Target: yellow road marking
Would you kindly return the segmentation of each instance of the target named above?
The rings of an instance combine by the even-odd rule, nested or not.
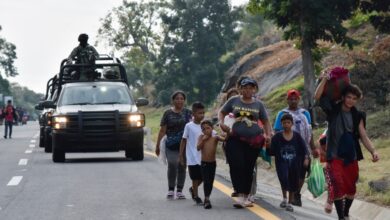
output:
[[[268,220],[280,220],[280,218],[274,215],[270,212],[267,210],[256,204],[252,204],[255,206],[251,207],[247,207],[247,209],[263,219]],[[230,196],[233,191],[232,189],[220,182],[216,180],[214,182],[214,187],[223,193],[229,196],[230,198]],[[144,151],[144,153],[148,155],[153,157],[157,157],[156,154],[148,151]],[[234,198],[233,198],[236,202],[238,200]]]

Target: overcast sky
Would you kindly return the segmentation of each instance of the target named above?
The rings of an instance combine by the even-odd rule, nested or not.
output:
[[[122,0],[0,0],[0,24],[2,28],[0,35],[16,45],[18,58],[15,63],[19,73],[17,77],[7,78],[12,82],[16,82],[37,92],[44,93],[47,80],[59,71],[59,67],[61,60],[68,56],[72,49],[78,45],[77,37],[81,33],[87,33],[90,37],[90,44],[94,43],[98,28],[100,27],[100,23],[99,19],[107,15],[109,10],[121,4]],[[250,0],[232,0],[232,5],[240,5],[248,2]],[[98,48],[99,53],[108,53],[107,48]]]

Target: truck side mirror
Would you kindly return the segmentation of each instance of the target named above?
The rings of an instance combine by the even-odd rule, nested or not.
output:
[[[52,108],[52,109],[56,108],[56,104],[52,101],[45,101],[40,104],[44,107],[42,108]]]
[[[148,105],[149,103],[149,101],[145,98],[138,98],[136,101],[136,105],[137,107],[144,106]]]
[[[39,104],[35,105],[35,109],[38,110],[43,110],[43,107],[40,102]]]

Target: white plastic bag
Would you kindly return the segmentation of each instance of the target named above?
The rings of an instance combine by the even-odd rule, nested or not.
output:
[[[166,143],[165,145],[167,137],[166,135],[161,139],[160,144],[160,153],[158,157],[158,160],[165,165],[167,165],[166,150]]]
[[[235,118],[233,114],[231,113],[229,113],[229,114],[225,116],[224,120],[224,124],[230,128],[231,130],[235,121]]]

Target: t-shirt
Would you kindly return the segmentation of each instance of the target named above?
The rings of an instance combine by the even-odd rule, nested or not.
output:
[[[180,142],[182,138],[184,130],[185,125],[192,119],[192,115],[191,111],[185,108],[180,112],[178,113],[175,112],[171,109],[166,110],[164,113],[160,123],[160,126],[166,126],[166,134],[167,136],[166,147],[171,150],[178,151],[180,148]]]
[[[200,124],[197,124],[193,122],[190,122],[186,124],[184,129],[183,138],[187,140],[186,149],[186,155],[187,165],[200,165],[201,163],[201,152],[197,150],[197,145],[198,139],[202,132]]]
[[[271,142],[270,153],[271,155],[275,156],[275,163],[277,170],[282,169],[287,167],[292,168],[299,168],[302,163],[304,159],[305,155],[309,155],[304,141],[298,132],[294,131],[292,139],[288,141],[283,136],[283,132],[279,132],[275,134],[272,138]]]
[[[15,114],[15,110],[12,105],[7,105],[5,108],[4,113],[5,113],[4,117],[6,121],[10,121],[12,122],[15,118],[14,119],[16,112]]]
[[[236,96],[238,97],[233,97],[228,100],[224,105],[221,110],[222,112],[227,113],[233,113],[235,117],[246,116],[252,120],[253,121],[263,120],[267,120],[268,119],[268,115],[263,103],[257,99],[253,99],[253,102],[248,104],[243,102],[241,99],[241,96]]]

